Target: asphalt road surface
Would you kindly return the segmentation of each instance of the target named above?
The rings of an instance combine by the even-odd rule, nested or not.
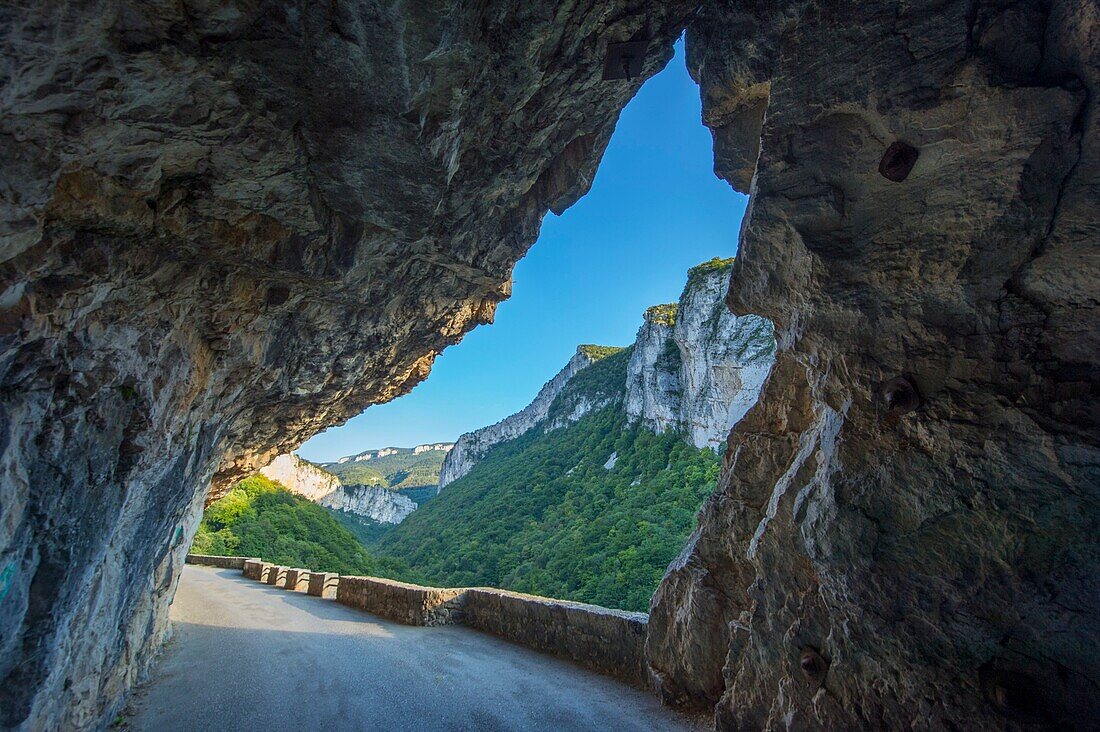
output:
[[[171,612],[175,633],[147,682],[138,689],[118,727],[144,732],[201,732],[207,730],[253,732],[356,730],[414,730],[420,732],[457,730],[644,731],[696,729],[648,694],[569,663],[464,627],[421,628],[399,625],[328,600],[266,586],[243,578],[239,571],[186,565]]]

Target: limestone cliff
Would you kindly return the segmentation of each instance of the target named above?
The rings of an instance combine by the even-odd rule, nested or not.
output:
[[[351,485],[343,487],[321,498],[318,502],[325,507],[357,514],[381,523],[398,524],[410,515],[417,508],[417,504],[407,497],[393,490],[376,486]]]
[[[620,349],[582,345],[563,369],[541,389],[535,400],[519,412],[494,425],[461,436],[445,462],[439,488],[466,474],[493,446],[537,428],[546,431],[561,428],[610,403],[619,402],[630,423],[642,425],[660,434],[669,429],[681,431],[695,447],[719,449],[732,427],[756,401],[774,358],[775,342],[771,323],[757,316],[734,316],[724,301],[733,260],[716,259],[691,269],[678,304],[649,307],[631,350],[625,380],[612,384],[579,384],[575,377],[595,361]]]
[[[730,430],[756,402],[774,360],[775,344],[771,323],[757,316],[735,316],[724,303],[733,260],[714,260],[689,270],[689,280],[676,306],[650,307],[636,339],[628,369],[625,409],[632,421],[640,422],[660,433],[667,429],[683,430],[696,447],[722,448]]]
[[[328,508],[351,512],[382,523],[399,523],[416,509],[416,504],[407,497],[387,488],[361,485],[343,485],[338,477],[292,454],[286,454],[278,457],[269,465],[258,472],[280,483],[292,492]]]
[[[279,456],[267,466],[259,471],[262,475],[280,483],[291,492],[315,502],[319,502],[342,487],[338,477],[300,458],[294,454],[285,454]]]

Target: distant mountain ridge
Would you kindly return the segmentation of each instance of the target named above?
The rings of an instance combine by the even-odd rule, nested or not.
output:
[[[402,454],[410,451],[415,455],[433,451],[448,452],[454,447],[454,443],[426,443],[409,448],[393,447],[386,447],[374,450],[369,450],[349,456],[342,457],[333,463],[321,463],[325,464],[345,464],[351,462],[360,462],[374,460],[379,458]]]
[[[320,463],[321,467],[336,476],[346,485],[368,485],[398,490],[419,488],[438,485],[440,478],[440,471],[445,458],[455,443],[440,442],[423,444],[410,447],[387,447],[369,450],[340,458],[336,462]]]

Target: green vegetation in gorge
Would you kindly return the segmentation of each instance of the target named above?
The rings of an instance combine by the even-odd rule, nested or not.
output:
[[[272,563],[350,575],[407,576],[411,573],[399,562],[372,557],[361,543],[324,508],[289,492],[280,484],[259,474],[239,482],[224,496],[206,509],[191,549],[194,553],[218,555],[259,557]]]
[[[716,483],[720,460],[712,451],[695,449],[675,433],[656,435],[646,429],[629,429],[617,403],[589,414],[573,425],[545,433],[537,429],[495,448],[465,476],[455,482],[375,543],[373,551],[400,559],[414,568],[430,584],[444,586],[484,585],[644,612],[669,562],[680,552],[695,523],[695,514]],[[591,376],[598,363],[577,374]],[[617,456],[612,468],[605,468],[613,452]]]

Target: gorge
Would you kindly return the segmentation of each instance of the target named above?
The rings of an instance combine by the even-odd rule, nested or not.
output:
[[[319,431],[408,391],[428,374],[435,356],[478,324],[490,323],[546,211],[562,212],[586,193],[621,108],[666,59],[683,31],[721,177],[751,197],[726,300],[733,313],[762,315],[776,326],[775,363],[755,404],[726,436],[720,475],[693,534],[652,598],[646,655],[653,685],[666,703],[708,711],[718,729],[1088,728],[1100,714],[1100,505],[1100,319],[1099,12],[1089,0],[888,2],[580,0],[576,2],[282,3],[246,0],[61,3],[32,0],[0,7],[0,166],[0,687],[0,726],[12,729],[96,729],[110,720],[163,641],[168,607],[204,504]],[[603,80],[610,44],[633,41],[645,51],[636,76]],[[638,416],[659,425],[670,413],[640,402]]]

